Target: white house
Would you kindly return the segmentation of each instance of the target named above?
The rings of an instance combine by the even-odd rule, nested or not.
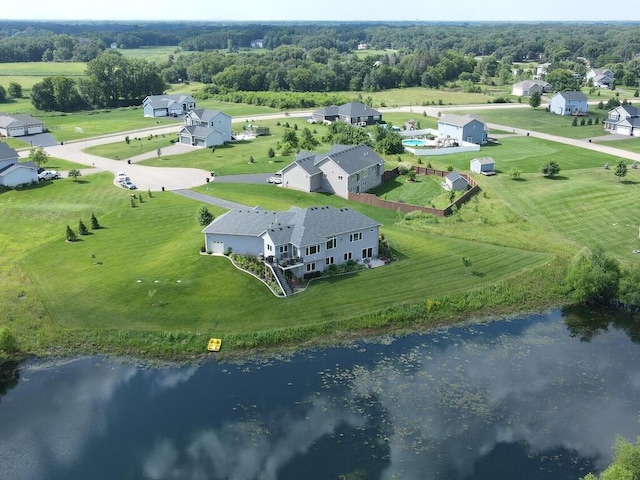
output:
[[[21,185],[33,184],[38,182],[37,167],[33,162],[18,162],[19,156],[15,149],[9,147],[6,143],[0,142],[0,186],[12,188]]]
[[[452,139],[457,140],[461,145],[462,141],[477,144],[485,144],[488,140],[488,134],[485,123],[477,115],[471,114],[466,115],[445,115],[438,119],[438,133],[439,139]]]
[[[561,115],[588,115],[588,109],[587,96],[583,93],[579,91],[575,91],[571,92],[557,92],[551,99],[549,106],[550,112]]]
[[[273,267],[283,271],[288,270],[296,277],[300,278],[308,273],[326,270],[332,265],[338,265],[351,261],[359,261],[378,257],[379,222],[349,208],[319,207],[301,208],[295,206],[286,211],[267,211],[258,207],[244,210],[231,210],[218,217],[201,231],[205,236],[205,248],[216,255],[229,251],[239,254],[247,254],[265,258]]]
[[[196,108],[196,103],[192,96],[187,94],[167,94],[165,95],[153,95],[145,97],[142,104],[145,117],[152,117],[181,116]]]
[[[471,160],[470,165],[470,170],[475,173],[478,173],[487,175],[491,175],[495,173],[495,160],[491,157],[485,157],[481,158],[475,158]]]
[[[308,192],[322,191],[335,194],[347,199],[350,193],[362,193],[381,184],[385,161],[373,150],[364,143],[356,146],[340,145],[334,145],[327,154],[317,154],[309,152],[301,152],[291,164],[281,170],[283,187],[296,189]]]
[[[453,171],[444,176],[444,182],[443,186],[446,190],[453,191],[466,191],[469,187],[469,183],[466,178],[459,174],[458,172]]]
[[[535,74],[534,75],[534,79],[538,80],[542,80],[546,75],[551,65],[551,63],[543,63],[537,65]]]
[[[612,70],[605,68],[592,68],[587,72],[586,77],[587,82],[591,81],[594,86],[609,88],[615,79],[615,74]]]
[[[607,118],[603,121],[605,130],[611,133],[633,136],[640,136],[640,109],[629,104],[617,107],[609,112]]]
[[[179,132],[179,137],[180,143],[194,146],[205,147],[209,147],[221,145],[232,140],[231,130],[232,118],[227,114],[216,110],[202,109],[194,109],[184,115],[184,125]]]
[[[549,92],[551,89],[551,84],[547,82],[540,80],[526,80],[519,82],[515,83],[512,88],[512,95],[517,96],[531,96],[535,92],[539,92],[540,94]]]
[[[44,123],[36,118],[23,114],[8,114],[0,113],[0,136],[9,137],[15,137],[43,133],[44,131]]]

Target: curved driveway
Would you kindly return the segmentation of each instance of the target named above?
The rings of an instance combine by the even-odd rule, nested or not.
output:
[[[123,170],[140,189],[157,191],[162,189],[169,190],[184,190],[203,185],[210,179],[210,172],[194,168],[155,167],[136,165],[137,161],[154,157],[156,152],[149,152],[131,158],[131,164],[127,164],[124,160],[113,160],[85,153],[81,151],[91,146],[111,143],[125,140],[125,135],[174,134],[180,129],[180,125],[173,126],[127,132],[95,138],[70,142],[60,145],[45,147],[45,151],[52,156],[75,162],[89,167],[86,173],[97,171],[108,171],[114,174]],[[508,131],[565,144],[600,152],[618,157],[640,162],[640,154],[619,149],[598,143],[546,134],[497,124],[487,124],[489,128]],[[443,111],[467,110],[493,108],[528,108],[526,104],[494,104],[496,105],[439,106],[383,108],[379,110],[390,112],[413,112],[436,117]],[[260,114],[233,118],[234,123],[287,118],[305,118],[311,116],[312,111],[301,111],[290,113]],[[269,175],[264,174],[218,177],[213,181],[226,182],[264,183]],[[192,149],[179,144],[163,148],[163,153],[180,153]]]

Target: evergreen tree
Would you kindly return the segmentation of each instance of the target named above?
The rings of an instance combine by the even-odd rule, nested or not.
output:
[[[69,242],[74,242],[77,238],[76,234],[75,233],[70,227],[68,224],[66,227],[66,235],[65,233],[66,241]]]
[[[619,181],[620,182],[627,174],[627,166],[625,161],[623,160],[619,160],[616,165],[616,168],[614,174],[618,177]]]
[[[78,229],[78,233],[81,235],[88,235],[89,232],[87,228],[82,220],[79,220]]]
[[[214,219],[215,217],[211,213],[206,206],[207,205],[201,205],[199,208],[197,220],[200,225],[203,226],[209,225]]]
[[[97,218],[93,212],[92,211],[91,218],[91,229],[96,230],[101,228]]]

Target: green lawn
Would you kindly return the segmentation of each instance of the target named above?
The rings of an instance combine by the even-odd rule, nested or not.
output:
[[[477,114],[484,122],[517,127],[515,128],[530,130],[564,137],[582,139],[604,135],[602,122],[606,117],[607,113],[591,107],[591,117],[594,122],[596,117],[600,120],[598,125],[572,126],[573,117],[554,114],[541,107],[536,109],[528,107],[503,109],[498,108],[472,111],[467,112]]]
[[[406,175],[402,175],[386,182],[370,192],[386,200],[394,201],[421,206],[430,206],[437,203],[440,204],[438,197],[445,195],[448,199],[448,192],[445,193],[440,183],[444,180],[440,177],[432,176],[417,176],[414,182],[408,182]],[[447,201],[446,205],[452,203]]]
[[[139,134],[137,135],[131,135],[129,143],[122,141],[89,147],[83,150],[86,153],[116,160],[124,160],[147,152],[160,150],[162,154],[162,149],[171,146],[170,140],[175,140],[178,135],[171,135],[167,134],[158,136],[147,136]]]
[[[633,152],[640,153],[640,138],[636,137],[630,137],[630,138],[622,140],[617,139],[614,141],[600,142],[606,145],[612,147]],[[628,165],[631,162],[627,161]]]

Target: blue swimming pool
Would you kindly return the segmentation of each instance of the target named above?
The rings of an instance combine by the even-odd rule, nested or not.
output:
[[[413,146],[420,147],[426,146],[428,144],[422,139],[406,139],[401,141],[404,146],[409,146],[409,147]]]

